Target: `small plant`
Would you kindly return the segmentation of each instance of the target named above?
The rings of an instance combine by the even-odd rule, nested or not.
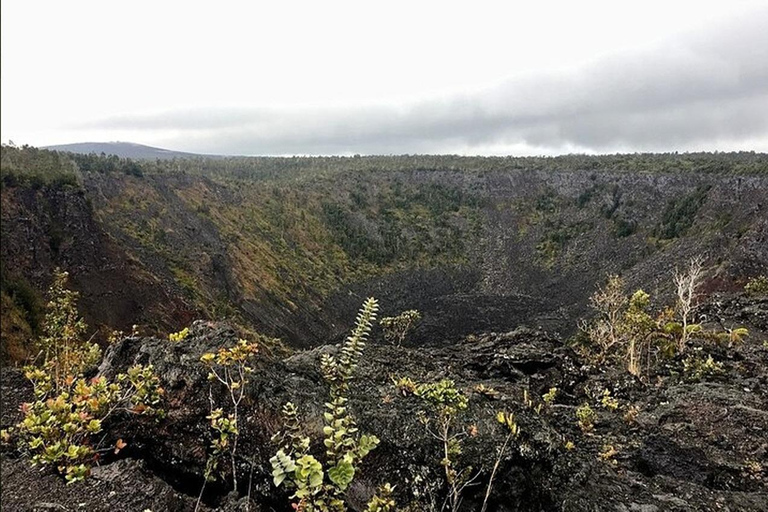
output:
[[[107,343],[111,345],[118,343],[121,340],[125,337],[125,333],[123,331],[117,330],[113,330],[109,335],[107,339]]]
[[[530,393],[529,393],[528,389],[523,389],[523,393],[522,402],[523,406],[528,409],[532,409],[533,407],[533,401],[530,397]]]
[[[481,512],[486,512],[488,502],[496,473],[510,441],[519,436],[520,430],[515,420],[514,415],[505,411],[499,411],[496,416],[497,422],[504,426],[506,433],[505,439],[499,451],[486,487],[486,491],[481,509]]]
[[[735,345],[739,344],[743,342],[745,338],[749,336],[749,329],[742,327],[737,327],[739,328],[726,329],[727,340],[730,345]]]
[[[551,407],[554,403],[558,393],[558,389],[555,387],[553,387],[548,390],[548,392],[542,395],[542,399],[547,406],[547,407]]]
[[[499,398],[500,394],[497,390],[492,387],[485,385],[481,383],[474,386],[473,391],[478,394],[490,399],[494,400]]]
[[[416,325],[420,321],[422,317],[421,313],[417,310],[407,310],[394,317],[385,317],[381,319],[380,324],[383,329],[385,339],[389,342],[401,346],[408,334]]]
[[[755,480],[759,481],[764,479],[767,475],[766,469],[764,468],[763,464],[756,460],[746,460],[743,465],[742,474],[747,478],[751,480]]]
[[[393,377],[392,380],[399,393],[404,396],[412,395],[416,393],[417,389],[417,385],[411,378],[407,377],[403,377],[397,378]]]
[[[379,488],[377,492],[367,505],[366,512],[394,512],[396,509],[396,503],[393,497],[394,487],[387,483]]]
[[[576,448],[574,443],[572,441],[568,440],[564,443],[564,449],[565,447],[566,451],[572,451]]]
[[[466,434],[462,429],[458,429],[456,424],[458,417],[468,408],[468,399],[455,385],[453,381],[448,379],[444,379],[437,382],[419,385],[416,394],[428,404],[432,416],[422,414],[421,419],[428,432],[441,443],[443,456],[440,463],[444,469],[447,492],[446,502],[449,510],[457,512],[461,502],[463,491],[476,480],[479,474],[472,475],[473,467],[457,468],[457,460],[462,452],[462,439]]]
[[[627,406],[623,416],[623,420],[628,424],[632,424],[636,422],[640,411],[638,407],[633,405]]]
[[[611,396],[611,390],[605,389],[602,393],[600,400],[600,404],[605,408],[611,410],[617,410],[619,407],[619,401],[615,398]]]
[[[98,461],[100,453],[113,450],[118,451],[126,445],[120,439],[117,445],[101,449],[92,442],[93,437],[101,432],[104,424],[110,416],[119,411],[135,414],[162,416],[163,412],[158,406],[163,393],[152,367],[133,366],[124,374],[119,374],[114,382],[110,383],[103,376],[87,380],[82,377],[68,377],[61,385],[56,386],[54,377],[42,368],[26,367],[26,375],[33,385],[35,401],[21,405],[24,418],[14,429],[18,435],[20,451],[29,455],[33,464],[52,466],[65,476],[68,483],[79,481],[87,477],[93,464]]]
[[[178,332],[169,334],[169,341],[174,342],[180,342],[186,339],[190,332],[188,327],[185,327],[185,328]]]
[[[768,296],[768,277],[765,275],[761,275],[756,277],[750,278],[744,288],[745,291],[748,295],[757,297],[764,296]]]
[[[77,305],[78,293],[67,288],[69,274],[56,268],[53,278],[53,282],[49,290],[50,301],[47,305],[44,323],[44,331],[40,341],[43,358],[43,368],[53,376],[52,385],[58,389],[66,380],[79,375],[96,364],[102,356],[98,345],[84,338],[87,327],[84,321],[78,314]]]
[[[595,421],[597,420],[597,416],[593,409],[586,403],[577,408],[576,411],[577,424],[585,434],[591,432],[594,428]]]
[[[699,354],[691,354],[683,360],[683,374],[687,380],[696,382],[704,379],[721,375],[725,373],[724,364],[715,361],[710,354],[705,358]]]
[[[614,458],[619,452],[614,446],[609,444],[605,444],[602,449],[599,455],[599,459],[605,462],[609,462],[615,466],[616,462]]]
[[[239,407],[245,395],[245,389],[248,382],[248,377],[254,370],[251,365],[251,359],[257,354],[259,349],[257,343],[250,343],[240,338],[235,345],[229,348],[221,348],[215,353],[206,353],[199,359],[209,370],[208,381],[220,383],[226,390],[230,403],[230,412],[225,415],[222,408],[213,409],[213,401],[211,397],[212,407],[211,414],[207,417],[211,422],[211,428],[216,433],[211,446],[212,452],[206,463],[205,477],[206,481],[211,480],[216,472],[221,457],[228,453],[230,459],[233,483],[233,489],[237,488],[236,454],[238,445],[239,433]],[[177,334],[184,334],[178,339],[184,339],[188,333],[188,328]]]
[[[354,418],[348,413],[349,387],[378,311],[378,302],[370,297],[364,304],[358,316],[352,333],[343,344],[338,358],[325,354],[321,361],[321,370],[330,387],[330,397],[323,416],[324,424],[323,428],[326,463],[322,463],[309,453],[310,439],[301,433],[303,424],[294,405],[289,402],[283,407],[284,429],[273,438],[283,445],[271,459],[273,482],[277,487],[284,485],[294,491],[291,497],[295,509],[307,512],[346,512],[345,494],[354,477],[361,462],[378,444],[380,440],[376,436],[359,433]],[[369,510],[377,511],[393,510],[385,495],[375,495],[369,503]],[[384,486],[382,491],[391,495],[392,487]]]

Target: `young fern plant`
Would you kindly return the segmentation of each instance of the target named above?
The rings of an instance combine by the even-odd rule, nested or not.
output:
[[[283,408],[284,429],[274,437],[283,445],[270,460],[274,484],[293,490],[292,500],[298,500],[294,504],[295,508],[308,512],[346,512],[345,495],[362,461],[379,443],[379,439],[374,435],[360,434],[354,419],[348,411],[349,385],[352,380],[378,312],[378,303],[374,298],[368,298],[358,314],[353,331],[343,344],[338,357],[323,355],[320,364],[323,376],[330,388],[329,400],[325,405],[323,433],[326,459],[324,464],[309,453],[310,439],[302,434],[302,421],[295,406],[289,402]],[[390,498],[386,496],[374,496],[368,506],[373,510],[391,510]]]

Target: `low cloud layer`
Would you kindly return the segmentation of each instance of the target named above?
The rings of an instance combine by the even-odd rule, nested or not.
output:
[[[489,148],[521,147],[538,148],[541,152],[586,151],[659,151],[744,146],[749,140],[768,145],[768,8],[645,50],[606,57],[585,66],[549,74],[513,79],[481,91],[405,104],[300,108],[198,109],[108,118],[79,127],[110,132],[156,132],[167,147],[210,153],[231,154],[293,154],[484,153]]]

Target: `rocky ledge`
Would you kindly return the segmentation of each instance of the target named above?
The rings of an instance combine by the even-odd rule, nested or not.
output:
[[[395,485],[398,504],[426,511],[441,500],[442,484],[439,447],[418,419],[422,401],[397,389],[392,378],[409,377],[420,383],[450,377],[469,397],[469,408],[460,421],[467,434],[460,462],[481,471],[480,482],[486,482],[504,436],[494,417],[499,409],[514,412],[522,433],[503,457],[489,501],[489,511],[768,511],[768,354],[764,321],[768,304],[743,297],[714,299],[702,309],[712,322],[738,321],[752,329],[746,342],[732,347],[698,341],[692,349],[710,354],[724,366],[722,374],[693,380],[682,375],[682,359],[671,360],[644,383],[619,369],[603,369],[588,364],[562,342],[541,331],[524,327],[509,332],[472,335],[451,346],[419,348],[393,347],[375,339],[368,344],[352,386],[351,408],[361,431],[378,435],[382,444],[368,456],[347,495],[351,510],[361,510],[373,491],[385,481]],[[28,463],[6,448],[2,466],[2,510],[182,511],[195,509],[211,437],[208,419],[212,401],[225,404],[221,390],[209,383],[200,355],[237,342],[238,334],[224,323],[194,322],[185,341],[174,343],[155,338],[129,337],[109,347],[98,371],[109,377],[136,363],[153,364],[165,387],[167,416],[161,421],[121,418],[110,426],[104,442],[121,438],[129,444],[119,455],[105,458],[88,481],[67,486],[57,474],[29,469]],[[280,409],[289,399],[298,406],[315,452],[322,453],[321,412],[328,392],[319,370],[320,355],[338,349],[326,346],[281,357],[263,347],[243,403],[236,492],[228,481],[207,485],[201,509],[265,511],[290,510],[286,493],[273,487],[269,459],[277,449],[269,438],[281,428]],[[2,426],[18,420],[17,406],[29,397],[29,387],[17,369],[2,370]],[[587,402],[597,415],[593,430],[585,434],[577,423],[575,410]],[[485,491],[485,484],[468,487],[461,510],[479,510]],[[554,386],[558,391],[553,404],[544,405],[541,396]],[[617,407],[603,405],[600,397],[607,389]]]

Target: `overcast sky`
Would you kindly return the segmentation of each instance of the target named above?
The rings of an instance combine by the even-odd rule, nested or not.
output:
[[[346,154],[437,153],[514,155],[651,151],[742,150],[768,151],[768,1],[610,1],[464,2],[390,1],[228,2],[2,0],[1,24],[2,141],[33,145],[122,140],[185,151],[224,154]]]

